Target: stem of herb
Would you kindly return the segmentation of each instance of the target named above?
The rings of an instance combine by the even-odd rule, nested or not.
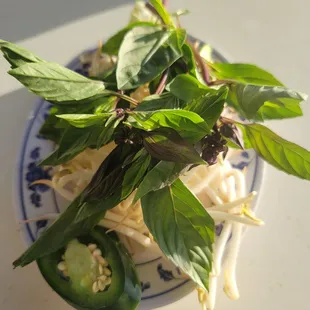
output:
[[[115,109],[117,105],[121,98],[119,97],[117,97],[115,103]],[[120,94],[123,95],[124,93],[124,91],[122,90],[118,90],[120,91],[116,91]]]
[[[191,47],[194,54],[196,60],[198,64],[201,69],[201,72],[204,80],[207,85],[210,85],[211,81],[211,80],[209,72],[209,68],[207,64],[199,53],[195,46],[190,42],[187,42]]]
[[[229,85],[233,83],[233,81],[227,80],[213,80],[215,81],[210,81],[210,85],[209,83],[210,86],[220,85],[224,84]]]
[[[166,69],[163,74],[158,85],[156,90],[155,93],[156,94],[160,95],[164,90],[165,88],[168,76],[168,73],[169,69]]]
[[[124,94],[123,91],[119,92],[116,92],[110,91],[110,94],[117,96],[117,97],[127,101],[134,105],[134,106],[138,106],[139,102],[133,98],[131,98],[131,97]]]
[[[176,17],[176,20],[177,28],[181,28],[180,17],[178,14]]]
[[[237,123],[233,120],[222,116],[221,115],[219,119],[222,123],[230,124],[234,124]]]

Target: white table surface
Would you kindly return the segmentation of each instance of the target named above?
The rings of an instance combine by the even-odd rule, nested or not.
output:
[[[239,301],[229,301],[220,290],[217,302],[217,310],[278,310],[309,310],[310,256],[310,227],[309,223],[310,209],[308,198],[310,191],[310,184],[279,172],[268,166],[266,170],[263,189],[260,193],[259,210],[258,214],[266,223],[265,227],[250,229],[244,238],[238,264],[238,280],[241,296]],[[189,8],[192,14],[182,18],[182,24],[195,36],[211,43],[218,48],[233,61],[252,62],[272,71],[276,76],[289,86],[310,94],[310,37],[309,33],[310,23],[309,3],[301,0],[263,0],[259,1],[239,0],[232,1],[180,0],[170,0],[170,9]],[[31,310],[35,309],[62,310],[70,309],[46,284],[33,264],[25,268],[12,269],[11,263],[24,249],[24,244],[20,237],[13,207],[12,175],[27,116],[33,106],[34,96],[30,94],[4,72],[9,66],[0,58],[0,195],[1,199],[0,218],[0,310]],[[65,64],[80,51],[96,44],[97,39],[109,36],[128,20],[129,5],[111,8],[111,3],[123,4],[127,1],[75,1],[1,0],[0,23],[0,35],[2,39],[12,40],[32,50],[43,58]],[[293,120],[269,123],[274,130],[287,138],[310,148],[308,133],[310,129],[310,104],[304,104],[305,117]],[[195,294],[191,294],[178,302],[162,309],[168,310],[185,309],[200,309]]]

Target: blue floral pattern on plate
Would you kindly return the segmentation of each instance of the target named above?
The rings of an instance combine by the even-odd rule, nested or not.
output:
[[[142,282],[140,282],[141,285],[142,293],[146,290],[151,288],[151,285],[149,281],[145,282],[140,281]]]
[[[35,147],[30,153],[30,159],[32,160],[28,165],[28,171],[26,174],[26,180],[28,183],[28,188],[30,192],[30,199],[32,204],[36,207],[42,207],[41,194],[49,190],[51,190],[47,185],[43,184],[33,184],[33,182],[43,179],[51,179],[51,177],[50,173],[51,169],[44,169],[38,165],[41,161],[40,154],[40,147]]]
[[[48,115],[50,104],[41,100],[36,105],[27,126],[22,145],[17,169],[16,179],[17,197],[16,195],[17,215],[20,221],[37,217],[47,213],[58,212],[63,205],[63,203],[53,191],[45,185],[35,184],[32,182],[42,179],[50,179],[50,170],[46,170],[39,166],[40,161],[46,157],[54,148],[53,144],[39,136],[39,129]],[[194,286],[192,282],[183,278],[180,270],[166,259],[162,257],[158,257],[145,262],[137,264],[137,270],[140,278],[143,293],[141,307],[143,309],[153,309],[174,302],[187,294],[193,290]],[[262,162],[253,151],[244,151],[230,161],[233,166],[239,169],[243,169],[247,166],[247,183],[248,191],[258,190],[260,186],[262,177]],[[21,227],[22,235],[29,246],[48,225],[48,220],[40,220],[36,222],[28,223]],[[67,66],[85,75],[85,73],[79,62],[78,57]],[[217,61],[225,62],[225,59],[215,51],[213,51],[213,58]],[[221,233],[221,225],[217,225],[217,234]]]

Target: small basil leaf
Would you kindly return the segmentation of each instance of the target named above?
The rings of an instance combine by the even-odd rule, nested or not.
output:
[[[197,78],[198,69],[197,68],[196,62],[192,49],[189,45],[190,44],[185,43],[182,47],[183,54],[183,58],[185,61],[190,74],[194,77]]]
[[[98,148],[110,142],[115,128],[115,124],[111,123],[111,127],[92,126],[85,128],[78,128],[70,126],[63,130],[63,134],[59,141],[59,147],[50,155],[39,164],[42,166],[54,166],[65,163],[72,159],[80,153],[84,151],[88,147],[94,147],[98,143]]]
[[[177,34],[175,30],[163,29],[160,27],[139,26],[132,29],[126,34],[120,48],[116,74],[117,78],[117,84],[119,89],[132,89],[151,81],[169,67],[178,59],[182,56],[182,52],[178,45]]]
[[[37,63],[31,63],[25,64],[17,68],[10,70],[9,74],[13,76],[23,84],[31,91],[49,101],[57,103],[66,102],[76,102],[87,99],[92,99],[96,96],[106,94],[104,85],[102,82],[89,79],[77,73],[55,63],[41,62]]]
[[[190,111],[180,110],[161,110],[152,112],[146,111],[140,112],[136,111],[130,112],[129,116],[126,123],[136,128],[147,130],[154,130],[163,127],[171,128],[175,130],[185,139],[191,142],[195,143],[208,133],[210,129],[208,125],[199,115],[195,113]]]
[[[148,193],[152,191],[156,191],[165,187],[173,183],[177,179],[179,178],[180,174],[188,170],[189,165],[185,164],[164,161],[160,161],[154,168],[147,173],[137,190],[133,203],[137,202],[137,201],[143,197]]]
[[[89,202],[83,202],[79,208],[79,209],[74,219],[74,224],[82,224],[88,221],[89,221],[93,218],[95,225],[104,217],[106,209],[107,210],[109,210],[115,207],[120,203],[122,202],[120,192],[121,194],[121,191],[119,187],[114,194],[106,198],[100,200],[96,200]]]
[[[209,275],[212,268],[212,245],[214,241],[214,222],[200,202],[179,179],[171,185],[155,192],[150,192],[141,199],[144,220],[152,235],[165,255],[178,267],[191,277],[192,280],[202,287],[208,290]]]
[[[278,169],[301,178],[304,179],[310,180],[310,152],[303,148],[282,138],[263,125],[257,124],[252,124],[248,125],[237,123],[237,126],[242,129],[252,146],[258,154],[260,156],[266,161]]]
[[[158,14],[155,13],[147,7],[147,3],[143,1],[136,1],[135,4],[134,8],[131,13],[130,23],[141,22],[147,22],[156,23],[160,24],[161,22],[160,18],[159,18]]]
[[[79,103],[73,104],[74,103],[67,104],[59,103],[61,104],[54,103],[50,110],[50,113],[53,112],[53,114],[95,114],[109,112],[114,109],[116,97],[114,96],[103,96],[105,97],[100,96],[99,98],[95,98],[94,100],[87,100],[87,103],[83,100],[78,102]]]
[[[144,132],[143,137],[143,143],[146,150],[151,156],[157,159],[167,161],[191,164],[205,164],[198,153],[193,146],[184,140],[182,138],[177,132],[171,129],[166,128],[163,128],[148,132]]]
[[[95,125],[103,125],[106,119],[112,116],[116,112],[111,112],[111,113],[91,114],[68,114],[56,115],[57,117],[65,120],[71,125],[78,128],[83,128]]]
[[[29,51],[13,43],[2,40],[0,40],[0,50],[1,50],[3,54],[5,59],[11,64],[11,68],[13,69],[28,63],[32,63],[43,62],[45,61],[41,59],[40,58]]]
[[[40,129],[39,135],[54,142],[58,144],[65,130],[69,125],[67,122],[56,117],[56,114],[70,114],[77,113],[75,114],[86,113],[103,113],[112,111],[115,107],[115,103],[116,97],[112,96],[110,97],[102,97],[87,104],[68,104],[70,105],[62,104],[54,104],[49,110],[49,115]]]
[[[102,52],[105,53],[112,55],[118,55],[119,49],[125,36],[127,32],[135,27],[142,26],[148,26],[153,27],[151,26],[156,26],[156,24],[149,22],[134,22],[136,23],[131,23],[118,32],[110,38],[107,41],[102,47]]]
[[[154,111],[164,109],[179,109],[183,107],[184,103],[179,99],[168,92],[167,92],[160,95],[152,95],[144,98],[142,102],[138,105],[135,111]]]
[[[115,96],[112,96],[108,97],[102,97],[95,102],[95,109],[93,112],[96,114],[102,113],[109,112],[115,109],[116,102],[116,98]]]
[[[244,84],[239,83],[230,85],[229,99],[231,100],[235,108],[244,116],[249,119],[255,119],[263,115],[258,112],[261,107],[265,105],[273,104],[281,107],[286,109],[286,104],[298,106],[300,102],[306,100],[307,96],[303,94],[286,88],[281,86],[261,86],[250,84]],[[286,113],[289,113],[288,109]],[[272,117],[272,113],[270,116]]]
[[[214,92],[214,90],[208,87],[201,83],[194,77],[190,75],[184,74],[179,74],[167,85],[166,89],[172,93],[173,95],[186,102],[189,102],[193,100],[198,97],[199,97],[208,93]]]
[[[214,70],[213,73],[218,79],[226,79],[238,81],[243,83],[247,83],[257,85],[261,85],[266,86],[264,85],[275,86],[283,86],[283,84],[279,81],[271,74],[265,70],[251,64],[233,63],[210,63],[209,66]]]
[[[90,138],[91,134],[90,130],[84,130],[69,126],[65,131],[59,143],[59,147],[53,153],[40,163],[41,166],[54,166],[59,164],[64,163],[73,158],[84,150],[87,146],[87,142]]]
[[[97,140],[96,147],[98,149],[112,141],[112,137],[116,127],[120,124],[120,119],[115,117],[113,114],[107,121],[104,128],[102,130]]]
[[[122,190],[121,199],[125,199],[132,193],[134,189],[138,187],[147,171],[149,167],[151,160],[151,156],[148,154],[144,152],[136,159],[134,159],[133,163],[125,173],[122,185]]]
[[[143,157],[148,154],[147,153],[145,149],[143,148],[141,148],[137,153],[132,155],[133,156],[128,156],[124,162],[123,161],[123,166],[121,167],[124,167],[128,165],[130,165],[134,163],[136,161],[141,157]]]
[[[163,5],[161,0],[150,0],[150,2],[154,7],[159,15],[162,19],[165,24],[170,26],[174,26],[173,22],[170,15],[167,11]]]
[[[211,129],[218,119],[222,112],[228,95],[228,89],[225,85],[214,92],[209,92],[205,95],[191,101],[184,109],[194,112],[201,116],[209,126]]]
[[[284,106],[281,106],[275,103],[271,102],[265,102],[265,104],[259,109],[257,113],[256,120],[261,121],[265,120],[280,119],[293,118],[298,117],[303,115],[302,109],[301,108],[299,104],[296,104],[296,100],[292,100],[282,99],[283,103],[284,101]]]
[[[96,172],[92,179],[88,185],[85,189],[81,197],[81,201],[90,201],[103,199],[111,195],[116,192],[117,188],[120,188],[121,186],[124,175],[128,167],[122,167],[125,159],[132,154],[136,152],[134,148],[124,144],[122,144],[113,149],[112,151],[102,163]]]
[[[60,119],[58,118],[53,114],[50,114],[46,119],[44,123],[41,127],[38,136],[52,141],[58,144],[63,134],[65,129],[70,125],[66,124],[66,126],[61,128],[59,127]]]
[[[177,28],[176,31],[176,36],[178,41],[178,45],[181,50],[182,48],[185,43],[187,37],[187,33],[185,29],[181,28]]]

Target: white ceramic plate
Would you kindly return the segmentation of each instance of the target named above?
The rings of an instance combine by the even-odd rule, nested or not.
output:
[[[15,180],[17,215],[18,221],[21,221],[37,217],[48,213],[59,212],[68,204],[62,199],[51,189],[44,185],[30,185],[35,181],[39,179],[50,178],[49,173],[38,166],[39,162],[52,152],[54,145],[50,142],[38,136],[39,130],[49,112],[50,104],[39,99],[31,113],[25,132],[18,161]],[[162,257],[147,257],[137,263],[137,268],[141,281],[143,292],[142,300],[139,309],[152,309],[169,304],[181,298],[189,293],[193,290],[194,286],[192,282],[181,278],[175,266]],[[248,192],[254,190],[258,191],[262,181],[263,161],[257,157],[256,152],[250,151],[244,151],[231,159],[233,166],[239,169],[248,168],[246,179],[247,188]],[[39,221],[26,224],[22,227],[21,232],[27,246],[31,245],[43,229],[48,225],[48,221],[44,220]],[[83,70],[77,57],[67,66],[70,68],[79,72]],[[217,52],[213,49],[210,54],[212,59],[221,62],[227,61]]]

